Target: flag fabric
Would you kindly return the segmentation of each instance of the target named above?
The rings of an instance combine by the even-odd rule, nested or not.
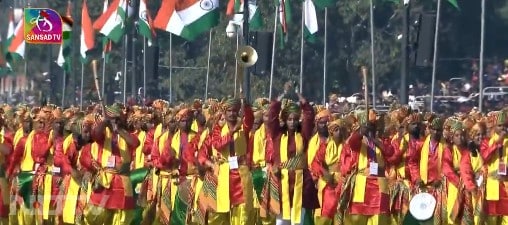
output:
[[[337,0],[313,0],[314,4],[317,9],[322,10],[328,7],[336,6]],[[391,0],[394,1],[398,1],[396,0]]]
[[[93,27],[95,30],[99,30],[99,32],[117,44],[120,41],[124,34],[126,29],[126,18],[127,0],[114,0],[112,4],[108,8],[105,13],[104,13],[94,22]]]
[[[231,21],[235,24],[239,25],[240,27],[243,23],[243,8],[244,10],[243,0],[229,0],[227,8],[226,15],[231,16],[233,16]],[[250,0],[252,1],[248,1],[249,13],[249,27],[254,30],[259,29],[263,27],[263,20],[261,14],[259,9],[258,11],[257,1],[255,0]]]
[[[139,32],[142,36],[148,40],[148,46],[151,46],[153,38],[155,35],[153,28],[153,23],[151,15],[148,9],[146,4],[146,0],[141,0],[140,2],[139,13],[138,28]]]
[[[9,39],[9,44],[7,56],[7,60],[9,61],[13,61],[21,59],[23,59],[25,54],[25,50],[24,29],[24,16],[22,16],[22,18],[18,23],[12,34],[12,35]]]
[[[285,43],[286,41],[287,43],[287,35],[288,31],[287,26],[292,23],[292,11],[291,0],[275,0],[275,4],[278,8],[279,14],[278,22],[278,26],[280,37],[281,43],[279,46],[284,49]]]
[[[448,3],[452,5],[454,8],[459,9],[461,8],[459,6],[457,0],[448,0]]]
[[[68,4],[66,16],[62,17],[62,42],[60,46],[60,49],[59,54],[57,60],[57,64],[65,70],[63,71],[69,72],[71,69],[71,57],[72,39],[71,41],[72,29],[73,21],[71,15],[71,4],[69,0]]]
[[[208,31],[219,23],[220,15],[218,10],[219,0],[181,0],[177,2],[173,0],[163,0],[160,8],[154,21],[154,27],[174,34],[190,41],[195,39],[203,33]]]
[[[308,41],[313,42],[315,41],[315,34],[317,33],[318,29],[318,25],[316,11],[314,3],[312,0],[304,0],[303,4],[304,10],[304,35]]]
[[[82,16],[81,20],[82,22],[81,26],[80,45],[80,51],[81,59],[82,63],[86,63],[88,59],[87,58],[86,52],[95,47],[95,40],[93,27],[91,19],[88,12],[88,8],[86,2],[86,0],[84,0],[82,6]]]
[[[112,47],[112,43],[110,39],[109,39],[105,36],[103,36],[102,39],[102,54],[103,60],[105,60],[107,62],[109,58],[109,54],[111,51]],[[101,14],[106,14],[109,8],[109,0],[104,0],[103,7],[103,13]]]
[[[11,72],[12,72],[10,65],[7,63],[4,56],[5,56],[5,54],[0,54],[0,76],[2,76],[10,73]],[[0,35],[0,52],[4,53],[3,52],[5,51],[4,43],[5,44]]]
[[[14,37],[15,26],[14,25],[14,16],[12,11],[11,9],[9,17],[9,21],[7,33],[7,37],[5,42],[4,45],[3,52],[1,52],[5,55],[7,55],[10,44],[10,43]]]

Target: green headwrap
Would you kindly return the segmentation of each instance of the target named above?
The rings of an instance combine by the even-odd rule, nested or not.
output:
[[[106,106],[105,109],[105,113],[108,117],[115,118],[120,117],[122,112],[122,111],[119,105],[117,104],[115,104],[111,106]]]
[[[239,108],[241,103],[239,99],[235,98],[229,98],[224,101],[224,106],[227,108]]]
[[[428,126],[432,129],[437,130],[441,130],[443,129],[444,121],[441,117],[437,117],[431,120],[433,121],[430,122],[430,126]]]
[[[507,116],[505,111],[501,111],[497,114],[497,118],[496,123],[498,125],[504,125],[506,122],[506,118]]]
[[[450,129],[450,131],[454,132],[458,131],[462,131],[463,129],[463,123],[459,120],[455,119],[451,119],[449,123]]]

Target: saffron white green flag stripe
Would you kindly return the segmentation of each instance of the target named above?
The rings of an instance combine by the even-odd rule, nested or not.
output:
[[[95,40],[93,27],[91,19],[88,12],[88,8],[86,2],[86,0],[83,1],[82,12],[81,25],[80,46],[80,52],[82,63],[86,63],[87,61],[87,56],[86,52],[95,47]]]
[[[152,38],[153,31],[151,26],[152,20],[151,15],[147,8],[145,0],[141,0],[140,3],[139,12],[139,16],[138,25],[139,33],[148,40],[148,45],[151,46],[153,37]]]
[[[317,33],[318,29],[318,25],[315,6],[312,0],[304,0],[303,4],[304,10],[304,25],[305,23],[304,34],[309,42],[310,40],[311,42],[315,40],[315,33]]]
[[[9,21],[7,33],[7,37],[5,42],[4,44],[4,48],[2,53],[5,55],[8,53],[8,49],[10,45],[10,43],[14,37],[14,33],[15,29],[14,24],[14,17],[12,12],[11,12],[9,17]]]
[[[7,60],[13,60],[22,59],[24,58],[25,50],[24,29],[24,16],[22,16],[22,18],[18,23],[16,27],[12,36],[9,41],[8,55]]]
[[[249,21],[250,29],[258,29],[262,28],[263,24],[263,21],[261,15],[260,10],[258,10],[257,1],[255,0],[250,0],[249,2],[248,0],[249,12]],[[234,3],[234,11],[232,12],[228,12],[233,14],[235,14],[234,15],[231,21],[235,24],[239,25],[240,27],[243,23],[243,8],[244,10],[243,0],[235,0]]]
[[[201,34],[208,31],[219,23],[220,14],[218,10],[219,2],[218,0],[180,0],[177,5],[175,0],[163,0],[160,8],[154,21],[154,26],[155,28],[167,31],[191,41],[195,39]]]
[[[71,43],[72,25],[68,18],[62,18],[63,23],[61,24],[63,25],[62,30],[62,42],[60,48],[59,54],[57,60],[57,64],[61,67],[66,71],[70,71],[71,67]]]
[[[101,15],[95,22],[93,26],[95,30],[99,30],[99,32],[107,37],[114,42],[117,43],[120,41],[125,32],[126,24],[126,16],[127,0],[115,0],[108,8],[106,12]]]

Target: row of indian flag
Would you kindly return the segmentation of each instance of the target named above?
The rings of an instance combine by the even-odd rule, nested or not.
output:
[[[220,0],[163,0],[157,15],[153,19],[148,9],[146,0],[140,0],[139,12],[137,16],[137,24],[139,33],[148,40],[150,46],[155,35],[154,28],[166,31],[191,41],[203,33],[208,31],[219,23],[220,15],[218,9]],[[81,16],[80,51],[82,62],[86,63],[88,59],[87,52],[95,47],[95,30],[104,36],[102,44],[105,58],[111,47],[111,42],[118,43],[125,33],[128,18],[133,16],[132,9],[129,5],[128,0],[112,0],[111,5],[108,0],[104,0],[103,14],[93,23],[88,12],[87,1],[83,0]],[[2,68],[10,70],[10,63],[19,59],[23,59],[25,52],[25,42],[23,38],[23,18],[14,26],[13,14],[11,13],[8,27],[7,38],[4,44],[0,46],[2,52],[6,60],[0,57],[0,76],[2,72]],[[303,0],[304,32],[308,39],[312,40],[318,31],[318,23],[316,9],[323,9],[335,5],[338,0]],[[61,45],[57,63],[65,69],[70,69],[71,41],[72,30],[71,1],[68,1],[67,13],[63,18],[63,41]],[[287,34],[287,26],[291,24],[293,0],[275,0],[279,15],[278,22],[283,34]],[[228,0],[226,15],[230,16],[232,22],[240,26],[243,24],[243,8],[244,0]],[[249,18],[249,23],[252,29],[257,29],[263,27],[263,20],[257,4],[256,0],[248,0]],[[458,8],[457,0],[448,0],[454,7]],[[397,0],[385,0],[389,1],[399,1]]]

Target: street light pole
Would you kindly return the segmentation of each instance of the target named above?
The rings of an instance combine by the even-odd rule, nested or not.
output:
[[[403,23],[402,46],[401,50],[402,50],[401,68],[400,79],[400,87],[399,100],[401,104],[408,104],[408,95],[407,90],[408,88],[407,79],[409,71],[409,27],[410,5],[410,0],[404,0],[403,3],[403,19],[402,17]]]
[[[249,4],[248,0],[244,0],[243,9],[243,31],[244,45],[249,45]],[[242,88],[246,103],[250,103],[250,96],[251,98],[250,91],[250,72],[248,67],[244,67],[243,76],[244,74],[243,81],[243,88]]]

